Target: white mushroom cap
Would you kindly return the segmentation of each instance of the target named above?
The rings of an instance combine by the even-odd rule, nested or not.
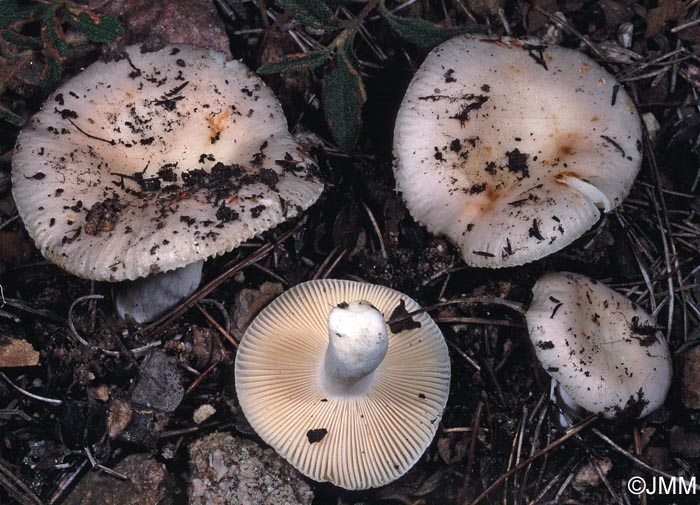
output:
[[[513,39],[507,43],[467,34],[450,40],[435,48],[418,70],[407,91],[397,117],[394,136],[395,178],[412,216],[432,232],[446,235],[462,249],[466,264],[481,267],[506,267],[528,263],[565,247],[594,225],[600,216],[599,208],[607,212],[618,206],[630,190],[641,163],[641,122],[632,100],[611,75],[583,53],[564,48],[535,45]]]
[[[363,489],[380,486],[395,480],[411,468],[429,445],[436,431],[447,400],[450,378],[450,363],[447,348],[439,328],[426,313],[414,316],[420,327],[393,333],[384,322],[403,301],[408,312],[419,309],[418,304],[400,292],[382,286],[342,280],[318,280],[301,284],[285,292],[260,313],[243,336],[237,353],[235,371],[237,393],[243,412],[261,438],[304,474],[317,481],[328,481],[347,489]],[[334,363],[359,353],[380,364],[374,369],[350,366],[337,375]],[[339,344],[345,339],[358,339],[362,345]]]
[[[547,274],[539,279],[533,289],[533,300],[526,317],[528,329],[538,359],[546,371],[556,380],[573,402],[588,411],[610,418],[621,416],[643,417],[662,405],[670,386],[672,374],[672,360],[666,340],[656,328],[654,319],[624,296],[601,283],[578,274],[564,272]]]
[[[43,255],[78,276],[97,280],[118,281],[175,269],[196,261],[231,250],[242,242],[298,214],[317,199],[323,186],[313,174],[313,165],[288,132],[281,105],[263,82],[239,61],[227,61],[222,53],[184,45],[170,45],[157,52],[143,53],[135,46],[128,47],[120,61],[96,62],[60,87],[20,133],[13,158],[13,192],[21,219]]]

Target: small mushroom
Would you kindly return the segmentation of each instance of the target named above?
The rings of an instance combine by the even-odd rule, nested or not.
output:
[[[20,134],[15,147],[12,174],[13,194],[24,225],[44,256],[71,273],[87,279],[116,282],[140,278],[155,279],[154,283],[140,282],[135,292],[117,290],[115,297],[119,315],[130,314],[140,322],[146,322],[193,291],[200,281],[202,260],[231,250],[241,243],[299,214],[317,199],[323,188],[311,161],[289,134],[281,105],[259,77],[238,61],[227,61],[222,53],[184,45],[169,45],[156,52],[144,52],[137,46],[127,47],[119,59],[92,64],[53,93]]]
[[[601,283],[578,274],[563,272],[547,274],[539,279],[533,289],[533,300],[526,316],[529,333],[538,359],[545,370],[558,384],[560,397],[568,407],[578,407],[607,418],[623,417],[642,418],[663,404],[670,386],[672,374],[672,360],[667,343],[652,317],[625,297]]]
[[[411,215],[432,232],[446,235],[461,248],[465,262],[471,266],[495,268],[520,265],[544,257],[570,244],[598,221],[601,209],[607,213],[620,204],[630,190],[641,163],[641,122],[632,100],[614,77],[580,51],[512,39],[496,40],[477,35],[463,35],[435,47],[418,70],[407,91],[397,117],[394,134],[395,178]]]
[[[259,314],[244,334],[236,356],[235,372],[237,393],[243,413],[261,438],[304,474],[317,481],[327,481],[344,488],[354,490],[380,486],[395,480],[411,468],[429,445],[437,429],[449,393],[450,363],[447,348],[440,330],[428,315],[422,313],[394,333],[385,323],[385,315],[419,309],[417,303],[395,290],[381,286],[342,280],[316,280],[301,284],[283,293]]]

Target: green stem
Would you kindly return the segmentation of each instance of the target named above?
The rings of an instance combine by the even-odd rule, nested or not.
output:
[[[351,40],[360,24],[380,2],[380,0],[369,0],[358,14],[353,19],[349,20],[346,26],[343,30],[333,41],[329,46],[329,49],[338,49],[346,45]]]
[[[31,59],[32,55],[32,50],[26,50],[16,55],[6,56],[9,59],[16,59],[16,61],[6,75],[0,78],[0,94],[4,93],[6,85],[25,64]]]

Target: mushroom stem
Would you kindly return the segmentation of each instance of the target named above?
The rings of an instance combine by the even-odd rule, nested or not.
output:
[[[351,395],[364,392],[371,382],[371,376],[382,361],[388,349],[388,336],[386,323],[381,312],[367,301],[353,301],[349,303],[342,303],[332,309],[328,316],[329,345],[326,352],[324,366],[321,372],[321,379],[325,386],[338,394]]]
[[[124,318],[128,315],[140,324],[152,321],[163,312],[173,307],[196,290],[200,283],[203,265],[203,259],[178,269],[123,283],[113,289],[113,299],[116,312],[120,318]]]

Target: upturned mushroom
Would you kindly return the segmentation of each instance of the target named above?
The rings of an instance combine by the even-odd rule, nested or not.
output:
[[[235,374],[238,398],[245,416],[261,438],[304,474],[317,481],[328,481],[343,488],[356,490],[384,485],[401,476],[416,463],[432,440],[446,404],[450,380],[450,363],[447,348],[439,328],[425,313],[418,315],[405,328],[387,327],[386,316],[397,311],[418,309],[416,302],[395,290],[381,286],[341,280],[317,280],[301,284],[283,293],[259,314],[244,334],[236,355]]]
[[[561,398],[569,408],[575,406],[607,418],[626,417],[640,418],[659,408],[663,404],[671,383],[672,361],[667,343],[652,317],[625,297],[601,283],[578,274],[564,272],[548,274],[540,278],[534,286],[532,303],[526,315],[528,329],[537,357],[544,369],[558,384]]]
[[[43,255],[64,269],[83,278],[112,282],[145,278],[132,290],[115,294],[118,314],[129,314],[141,323],[150,320],[197,288],[204,259],[230,251],[243,242],[299,214],[316,200],[324,187],[315,174],[315,166],[290,135],[281,106],[262,81],[239,61],[227,61],[223,54],[193,46],[169,45],[156,52],[144,52],[137,46],[128,47],[117,60],[96,62],[61,86],[19,134],[12,163],[13,194],[24,225]]]
[[[496,40],[477,35],[464,35],[452,39],[435,48],[417,71],[407,91],[397,117],[394,134],[395,178],[411,215],[431,232],[445,235],[461,248],[465,262],[471,266],[495,268],[525,264],[566,247],[600,219],[601,211],[609,212],[621,203],[630,190],[641,163],[641,122],[633,102],[614,77],[582,52],[513,39]]]

